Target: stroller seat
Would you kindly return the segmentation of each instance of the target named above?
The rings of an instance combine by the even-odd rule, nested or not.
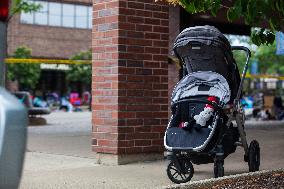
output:
[[[176,86],[173,92],[171,109],[173,115],[170,121],[166,132],[165,139],[166,148],[178,150],[190,150],[198,152],[204,150],[214,135],[220,115],[219,111],[225,106],[230,99],[230,90],[226,79],[221,75],[217,73],[208,71],[210,72],[194,72],[183,78]],[[214,107],[214,111],[210,119],[206,121],[206,125],[202,126],[196,123],[195,116],[200,114],[209,103]],[[207,98],[211,96],[216,97],[216,102],[209,102]],[[186,122],[187,123],[186,127],[181,128],[181,124]]]
[[[199,96],[181,100],[172,106],[173,115],[171,119],[169,127],[167,130],[165,138],[166,138],[166,144],[174,149],[183,149],[197,151],[203,150],[206,147],[209,140],[214,134],[218,120],[219,117],[217,107],[210,119],[207,121],[205,126],[202,126],[196,123],[193,116],[200,114],[206,105],[208,96]],[[187,127],[180,127],[184,123],[188,123]]]
[[[210,136],[212,129],[208,128],[201,128],[198,130],[193,128],[190,130],[186,130],[179,127],[172,127],[168,129],[167,134],[167,145],[171,146],[176,149],[181,148],[189,148],[186,150],[191,150],[196,149],[201,146],[204,145],[204,141],[206,141]]]

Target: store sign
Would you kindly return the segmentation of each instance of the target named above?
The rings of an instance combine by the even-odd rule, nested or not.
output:
[[[276,35],[276,54],[279,55],[284,55],[284,33],[281,32],[277,32]]]
[[[68,65],[62,64],[44,64],[44,63],[40,65],[41,70],[61,70],[63,71],[70,70],[70,67]]]

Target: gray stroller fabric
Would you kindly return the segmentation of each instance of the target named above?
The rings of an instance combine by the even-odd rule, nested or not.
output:
[[[188,75],[178,82],[172,94],[172,104],[186,98],[201,95],[214,96],[218,98],[219,100],[219,104],[222,106],[226,105],[230,100],[230,96],[231,94],[230,89],[228,83],[225,78],[221,75],[217,73],[209,71],[203,71],[201,72],[194,72]],[[205,90],[200,90],[201,86],[205,86],[208,88]]]

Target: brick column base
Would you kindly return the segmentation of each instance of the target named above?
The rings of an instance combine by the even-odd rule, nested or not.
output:
[[[93,12],[93,65],[92,90],[93,100],[92,104],[93,112],[92,118],[93,130],[92,148],[97,154],[101,163],[114,164],[124,164],[129,162],[161,158],[164,150],[163,143],[164,132],[168,121],[168,42],[169,35],[168,20],[168,6],[154,2],[154,0],[95,0]]]

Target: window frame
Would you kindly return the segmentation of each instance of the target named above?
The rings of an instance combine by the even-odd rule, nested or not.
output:
[[[49,12],[48,17],[48,19],[49,23],[48,21],[48,26],[55,27],[62,27],[62,3],[58,2],[50,2],[48,3],[49,7],[48,14]],[[59,25],[51,25],[50,21],[50,17],[52,16],[50,13],[50,9],[51,11],[50,7],[51,3],[58,4],[60,5],[59,12],[60,10],[59,17]]]
[[[92,5],[83,4],[65,3],[60,2],[56,1],[52,1],[36,0],[28,0],[35,3],[46,2],[47,4],[47,24],[39,24],[35,22],[36,20],[36,16],[37,12],[31,13],[32,14],[32,18],[31,22],[27,22],[24,20],[22,15],[28,13],[21,13],[20,16],[20,24],[32,25],[41,26],[56,27],[74,29],[92,30],[92,25],[90,25],[92,22]],[[60,6],[60,24],[58,25],[51,25],[50,22],[50,3],[58,3]],[[63,9],[64,5],[72,5],[74,6],[74,10],[73,15],[71,15],[73,18],[73,26],[64,26],[63,23]],[[83,7],[81,6],[86,7],[87,12],[86,13],[86,25],[83,27],[77,27],[77,17],[76,13],[77,7]],[[90,11],[91,9],[91,13],[90,15]]]

